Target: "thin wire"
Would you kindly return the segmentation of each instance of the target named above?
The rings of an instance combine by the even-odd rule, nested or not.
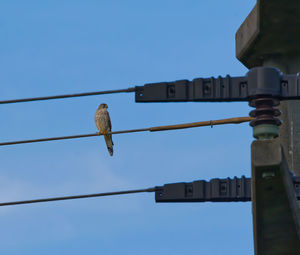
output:
[[[205,126],[221,125],[228,124],[239,124],[244,122],[248,122],[254,118],[251,117],[238,117],[234,118],[224,119],[218,120],[214,120],[190,123],[174,125],[161,126],[146,128],[126,130],[116,131],[106,133],[109,134],[121,134],[128,133],[143,132],[147,131],[154,132],[171,130],[180,129],[191,128]],[[89,137],[102,135],[104,134],[95,133],[91,133],[89,134],[85,134],[69,136],[54,137],[48,138],[33,139],[27,140],[16,141],[6,142],[0,143],[0,146],[14,145],[18,144],[31,143],[58,140],[72,139]]]
[[[47,100],[58,99],[76,97],[91,96],[95,95],[110,94],[116,93],[131,92],[135,92],[135,87],[131,88],[115,90],[111,90],[94,92],[78,93],[72,94],[68,94],[52,96],[40,97],[30,98],[18,99],[10,100],[6,100],[0,101],[0,104],[18,103],[23,102],[38,101]]]
[[[66,196],[58,197],[46,198],[30,200],[15,201],[11,202],[6,202],[0,203],[0,206],[7,206],[25,204],[39,203],[46,202],[56,201],[63,200],[67,200],[78,199],[96,197],[109,196],[127,194],[139,193],[148,192],[155,192],[157,188],[155,187],[153,188],[141,189],[135,190],[131,190],[112,192],[100,193],[90,194],[80,195]]]

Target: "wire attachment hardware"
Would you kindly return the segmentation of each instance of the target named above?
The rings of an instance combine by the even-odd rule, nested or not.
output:
[[[223,179],[215,178],[208,181],[203,180],[199,180],[192,182],[188,182],[174,183],[166,184],[162,186],[156,187],[155,192],[155,199],[157,203],[163,203],[167,202],[171,203],[184,202],[247,202],[252,200],[251,182],[251,178],[246,178],[244,175],[240,178],[236,177]],[[294,188],[296,195],[297,199],[300,200],[300,176],[292,176]]]

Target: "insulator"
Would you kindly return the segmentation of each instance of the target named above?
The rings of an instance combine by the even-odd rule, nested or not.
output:
[[[281,125],[281,121],[277,117],[281,115],[281,113],[279,109],[273,107],[279,105],[279,99],[263,96],[250,100],[249,105],[256,108],[256,109],[250,112],[250,116],[256,118],[249,123],[252,127],[263,124],[270,124],[274,125],[279,126]]]

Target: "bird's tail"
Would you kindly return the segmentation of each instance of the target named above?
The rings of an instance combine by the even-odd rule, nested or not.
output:
[[[113,144],[114,146],[112,139],[112,135],[110,134],[108,135],[104,135],[105,143],[106,141],[107,148],[109,152],[110,156],[113,156]]]

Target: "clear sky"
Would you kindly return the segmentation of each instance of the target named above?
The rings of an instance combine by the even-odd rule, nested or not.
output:
[[[248,71],[235,57],[235,32],[255,4],[254,0],[169,1],[165,0],[140,1],[136,0],[85,1],[81,0],[19,1],[1,0],[0,5],[0,99],[8,99],[124,88],[151,82],[167,81],[224,75],[243,75]],[[212,254],[253,255],[251,203],[223,203],[155,204],[154,193],[114,197],[96,198],[0,208],[0,234],[1,254],[9,255],[22,254],[73,254],[156,254]],[[176,182],[250,175],[250,146],[252,139],[252,131],[248,124],[243,124],[180,130],[167,132],[114,135],[115,153],[113,157],[109,156],[102,137],[42,143],[0,147],[0,201],[7,201],[66,195],[144,188]],[[177,103],[135,104],[133,94],[118,94],[42,102],[37,102],[0,106],[0,140],[5,141],[95,132],[94,115],[98,105],[103,102],[108,104],[114,130],[137,128],[240,116],[247,116],[250,109],[246,103]]]

